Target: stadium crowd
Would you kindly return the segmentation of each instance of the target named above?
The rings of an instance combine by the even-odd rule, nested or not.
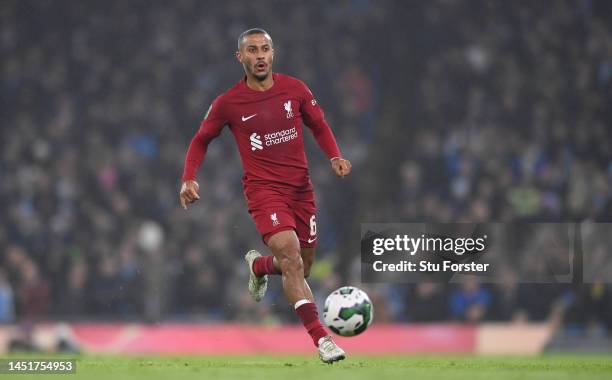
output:
[[[358,0],[338,2],[273,2],[267,7],[235,1],[205,3],[192,0],[171,2],[112,1],[100,3],[8,0],[0,6],[1,97],[0,162],[0,322],[48,319],[222,320],[284,322],[294,318],[282,300],[281,287],[272,285],[262,305],[253,303],[246,290],[247,271],[241,257],[249,248],[265,249],[248,216],[241,192],[241,164],[228,131],[212,143],[199,177],[203,199],[186,212],[178,207],[179,182],[186,146],[213,98],[241,78],[241,67],[233,58],[236,36],[248,27],[262,26],[272,34],[276,51],[275,70],[300,77],[312,88],[323,107],[344,153],[353,163],[354,175],[339,182],[311,138],[307,143],[318,204],[319,247],[310,282],[318,298],[344,283],[359,284],[358,228],[362,221],[576,222],[586,220],[608,222],[612,212],[612,7],[604,1],[498,2],[411,2]],[[463,284],[362,285],[374,299],[377,321],[467,321],[524,319],[543,320],[563,308],[567,324],[604,326],[612,321],[612,278],[598,278],[589,285],[555,284],[519,284],[508,269],[496,285],[469,281]],[[528,260],[518,252],[516,260]]]

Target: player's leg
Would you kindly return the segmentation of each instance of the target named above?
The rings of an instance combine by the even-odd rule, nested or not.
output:
[[[282,230],[295,229],[298,236],[305,268],[305,278],[309,276],[310,268],[314,258],[314,248],[316,244],[316,224],[315,220],[316,208],[314,201],[314,194],[307,194],[305,200],[293,202],[290,205],[286,203],[286,197],[278,198],[278,194],[260,190],[256,192],[245,193],[249,207],[249,212],[253,218],[258,229],[267,245],[267,239],[274,233]],[[281,267],[274,255],[262,255],[253,249],[245,255],[251,274],[252,283],[267,281],[267,275],[281,275]],[[278,225],[274,225],[274,220],[278,221]],[[287,223],[289,218],[291,222]]]
[[[304,269],[304,277],[305,279],[309,277],[314,260],[316,243],[316,224],[315,220],[316,208],[313,201],[307,201],[305,202],[295,202],[293,206],[294,214],[296,218],[296,232],[301,246],[300,254],[302,258]],[[309,293],[311,302],[314,302],[314,297],[307,282],[305,281],[305,285]]]
[[[304,277],[307,278],[311,275],[310,274],[311,268],[314,262],[315,252],[315,248],[313,247],[301,247],[301,252],[300,252],[302,259],[304,267]]]
[[[312,323],[320,326],[324,331],[324,328],[320,322],[313,295],[307,282],[306,278],[310,276],[311,268],[314,261],[317,236],[316,220],[315,219],[316,209],[313,196],[305,201],[294,202],[292,206],[295,217],[296,232],[300,243],[300,254],[304,269],[304,285],[310,296],[309,303],[302,306],[299,308],[309,308],[311,313]],[[328,333],[325,337],[317,339],[315,343],[317,345],[320,357],[323,362],[330,363],[343,359],[347,356],[344,351],[336,344]],[[310,321],[300,315],[305,312],[301,310],[295,310],[306,327]]]
[[[335,361],[344,359],[346,355],[344,351],[339,347],[335,343],[329,335],[328,335],[319,341],[318,349],[321,360],[327,363],[331,363]],[[301,255],[304,267],[304,277],[309,277],[311,268],[314,261],[315,247],[301,247]],[[306,289],[311,294],[309,300],[314,303],[314,297],[306,280],[306,278],[304,281]]]
[[[252,253],[258,251],[250,251],[247,253],[255,256],[252,263],[252,269],[254,273],[257,277],[261,277],[267,275],[280,275],[281,271],[280,266],[276,258],[272,255],[264,255]]]
[[[260,300],[265,292],[268,274],[281,274],[284,292],[318,349],[321,360],[328,363],[344,359],[345,353],[333,341],[321,323],[311,290],[305,280],[304,263],[302,256],[302,248],[312,249],[305,252],[308,274],[314,257],[314,246],[317,237],[311,233],[315,210],[313,201],[306,203],[304,207],[297,205],[290,207],[285,203],[286,199],[268,194],[262,203],[251,201],[254,197],[246,196],[249,203],[249,211],[264,241],[272,252],[272,256],[261,256],[257,251],[249,251],[245,257],[251,274],[249,282],[249,291],[256,300]]]
[[[277,232],[291,230],[295,228],[293,215],[285,200],[277,194],[260,190],[255,192],[244,192],[249,206],[249,211],[257,228],[266,244],[270,236]],[[244,256],[250,273],[248,286],[249,292],[253,299],[258,302],[263,298],[267,289],[268,274],[280,274],[280,266],[276,261],[273,255],[263,256],[256,250],[251,250]]]
[[[246,263],[249,269],[249,278],[248,287],[249,293],[254,300],[258,302],[262,300],[267,290],[268,276],[268,272],[262,272],[262,267],[265,271],[269,264],[266,259],[273,257],[271,256],[262,256],[257,250],[249,250],[245,256]]]
[[[284,230],[295,229],[299,237],[300,252],[304,263],[305,277],[309,276],[310,270],[314,257],[314,248],[316,244],[316,224],[315,219],[316,207],[314,203],[314,195],[305,201],[293,202],[290,207],[285,203],[285,199],[275,199],[274,195],[268,193],[261,206],[252,200],[261,198],[261,193],[256,196],[252,195],[246,198],[250,200],[250,212],[258,229],[262,235],[265,243],[274,233]],[[267,275],[280,275],[282,270],[277,258],[273,255],[261,255],[257,250],[251,250],[244,256],[250,271],[249,286],[249,292],[256,301],[260,301],[263,297],[267,288]],[[308,299],[314,302],[314,298],[307,283],[306,286]],[[274,220],[278,221],[278,225],[274,225]]]
[[[301,247],[301,255],[304,267],[305,287],[308,293],[308,298],[311,302],[315,302],[313,293],[310,288],[306,279],[310,276],[311,267],[314,261],[314,248],[309,248]]]
[[[258,251],[252,250],[246,254],[245,258],[251,270],[251,276],[249,284],[249,290],[257,301],[261,300],[267,286],[267,274],[279,275],[282,273],[279,262],[274,255],[269,255],[263,256]],[[304,279],[309,276],[314,256],[314,248],[302,248],[301,253],[304,269]],[[307,282],[305,282],[306,297],[309,301],[314,302],[314,297],[310,288]]]
[[[274,234],[268,239],[267,243],[279,267],[282,277],[283,290],[288,301],[294,306],[298,301],[312,299],[312,294],[305,283],[304,278],[304,268],[299,241],[294,230],[285,230]]]
[[[254,258],[252,266],[255,275],[259,277],[270,274],[277,275],[282,274],[280,266],[277,260],[273,255],[263,255],[259,254]],[[309,248],[301,247],[301,255],[304,267],[304,277],[309,278],[311,268],[314,261],[314,248]],[[258,252],[256,251],[248,251],[251,252]]]
[[[268,274],[278,275],[282,274],[280,266],[277,260],[273,255],[263,255],[259,254],[254,258],[252,266],[254,272],[256,276],[261,277]],[[304,277],[307,278],[310,276],[310,271],[314,261],[314,253],[315,249],[311,247],[301,247],[301,255],[304,267]],[[258,252],[253,250],[248,252]]]
[[[321,360],[327,363],[331,363],[345,358],[345,352],[335,344],[326,330],[320,322],[318,311],[309,287],[304,278],[304,262],[302,258],[300,243],[294,230],[289,231],[282,231],[271,236],[268,240],[268,246],[279,264],[282,275],[282,283],[284,292],[287,298],[294,306],[296,313],[317,347]]]

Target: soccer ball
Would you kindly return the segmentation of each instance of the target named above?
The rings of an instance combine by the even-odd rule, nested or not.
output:
[[[323,314],[323,318],[326,325],[335,333],[342,336],[354,336],[363,333],[372,322],[373,318],[373,306],[367,294],[363,291],[355,287],[349,286],[345,286],[336,290],[329,295],[326,300]]]

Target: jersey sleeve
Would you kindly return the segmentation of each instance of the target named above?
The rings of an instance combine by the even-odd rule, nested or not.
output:
[[[300,111],[305,125],[309,127],[317,143],[329,159],[338,157],[342,157],[340,150],[337,144],[333,133],[324,116],[324,112],[308,87],[300,80],[298,88],[300,100]]]
[[[224,126],[228,121],[226,117],[223,103],[220,96],[213,101],[200,125],[200,128],[192,139],[187,152],[183,172],[182,181],[192,180],[196,179],[197,172],[203,161],[207,150],[208,144],[221,133]]]

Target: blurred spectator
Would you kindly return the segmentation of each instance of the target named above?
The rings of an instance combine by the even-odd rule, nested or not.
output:
[[[88,291],[87,284],[89,269],[84,260],[74,260],[68,272],[67,284],[61,289],[61,296],[55,308],[56,314],[65,318],[77,318],[87,313],[91,295]]]
[[[118,302],[119,280],[115,261],[109,257],[103,257],[99,262],[97,266],[98,270],[95,277],[91,294],[92,298],[93,309],[97,315],[104,316],[111,316],[119,313]]]
[[[581,327],[587,329],[604,331],[612,329],[612,288],[609,284],[605,284],[601,282],[597,282],[586,286],[581,287],[575,292],[564,320],[572,327]]]
[[[12,287],[8,281],[6,274],[3,268],[0,268],[0,323],[8,323],[13,322],[15,317],[14,306],[14,300]]]
[[[481,321],[485,318],[491,303],[491,292],[485,288],[474,278],[469,278],[462,283],[461,288],[452,292],[450,299],[450,310],[452,318],[460,321],[473,322],[477,322]]]
[[[515,316],[518,320],[541,321],[548,320],[551,316],[554,310],[554,306],[560,302],[564,302],[562,299],[568,295],[565,291],[564,286],[556,284],[536,283],[524,284],[519,285],[518,292],[517,308]]]
[[[409,306],[406,312],[408,316],[409,321],[419,322],[442,321],[447,319],[448,313],[448,302],[444,284],[436,283],[429,283],[425,282],[416,284],[410,298]]]
[[[22,265],[21,279],[17,289],[17,303],[19,307],[20,316],[26,320],[40,320],[48,317],[50,309],[50,287],[47,281],[41,277],[37,264],[29,260]]]
[[[492,291],[491,307],[489,316],[492,320],[501,321],[508,321],[519,317],[518,312],[518,285],[516,275],[513,271],[503,267],[499,272],[497,279],[498,283],[493,286]]]

